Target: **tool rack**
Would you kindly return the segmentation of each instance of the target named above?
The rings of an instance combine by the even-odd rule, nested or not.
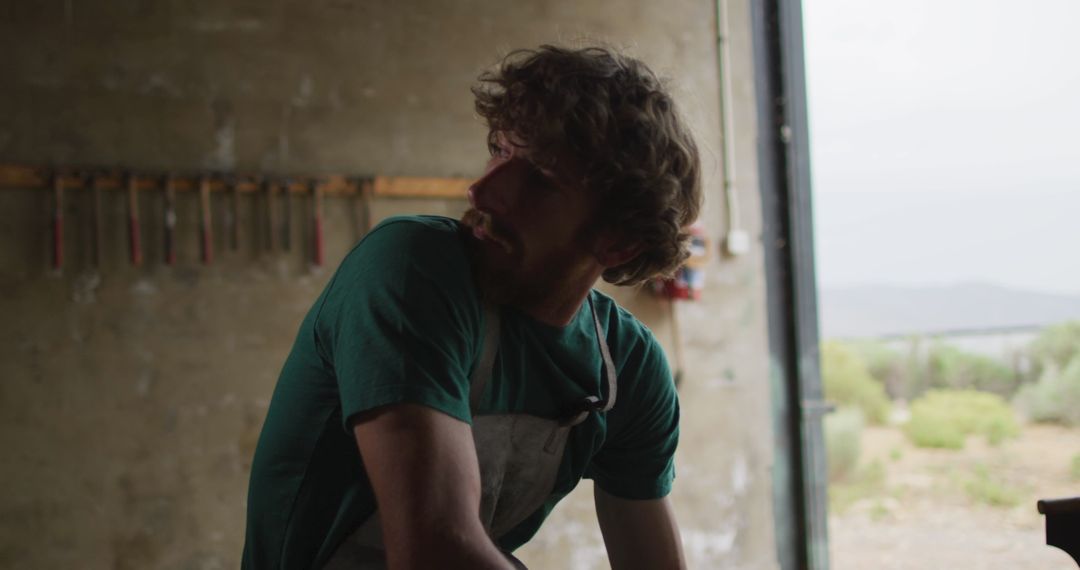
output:
[[[364,203],[367,213],[366,228],[372,225],[370,201],[376,198],[464,199],[471,180],[459,178],[323,175],[296,175],[242,174],[226,172],[209,172],[193,175],[170,172],[136,171],[114,168],[63,166],[36,166],[0,163],[0,189],[46,189],[52,192],[51,240],[53,269],[59,271],[63,267],[64,197],[66,191],[91,191],[93,195],[93,232],[95,237],[94,264],[100,267],[101,253],[100,222],[101,218],[100,191],[127,191],[128,231],[131,264],[137,266],[143,263],[138,200],[141,193],[159,191],[164,194],[165,264],[175,264],[175,193],[180,192],[199,192],[201,261],[209,266],[213,261],[213,229],[210,194],[227,193],[233,197],[224,221],[234,250],[239,240],[238,207],[240,194],[264,193],[271,200],[268,207],[270,243],[275,245],[277,226],[283,225],[280,237],[284,249],[289,250],[291,238],[290,224],[292,196],[308,196],[313,234],[311,262],[318,267],[324,264],[323,221],[323,197],[328,196],[356,196]],[[279,221],[273,199],[280,194],[283,217]]]

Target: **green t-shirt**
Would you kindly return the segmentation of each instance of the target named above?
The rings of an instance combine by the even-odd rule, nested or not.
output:
[[[370,232],[347,256],[303,322],[277,384],[254,456],[249,489],[244,568],[321,568],[345,538],[374,512],[374,499],[348,420],[357,414],[384,405],[404,402],[421,403],[469,423],[469,376],[482,348],[483,311],[456,220],[438,217],[402,217],[389,219]],[[649,330],[604,294],[591,292],[618,375],[616,406],[571,430],[554,490],[544,506],[498,541],[509,552],[529,541],[556,503],[583,478],[590,478],[609,494],[634,500],[665,497],[674,478],[673,455],[677,444],[679,411],[677,397],[665,356]],[[552,327],[510,308],[502,307],[499,352],[477,413],[518,412],[553,418],[563,416],[587,395],[601,396],[603,366],[587,302],[567,327]]]

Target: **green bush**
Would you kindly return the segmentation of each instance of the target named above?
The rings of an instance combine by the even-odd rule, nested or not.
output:
[[[1053,363],[1044,369],[1037,382],[1025,386],[1017,395],[1015,403],[1033,422],[1056,423],[1069,426],[1080,426],[1080,355],[1076,355],[1061,371]]]
[[[924,381],[927,388],[962,389],[972,389],[994,393],[1007,398],[1012,397],[1020,385],[1021,378],[1007,365],[989,357],[964,351],[949,345],[937,344],[929,348]]]
[[[913,412],[911,418],[905,428],[905,432],[916,446],[929,448],[962,449],[966,440],[966,436],[953,421],[944,414],[923,410],[917,415]]]
[[[1080,355],[1080,321],[1072,321],[1052,326],[1046,327],[1032,343],[1030,349],[1036,377],[1040,376],[1048,368],[1064,369],[1070,361]]]
[[[866,420],[871,424],[880,425],[887,421],[890,407],[890,403],[881,384],[870,375],[865,364],[855,351],[844,345],[837,342],[825,342],[822,347],[822,370],[825,398],[841,407],[855,407],[862,411]]]
[[[862,412],[856,408],[845,408],[824,416],[824,429],[829,481],[835,481],[847,479],[854,471],[858,463],[861,450],[861,437],[864,425],[864,418]]]
[[[855,341],[847,344],[864,362],[869,373],[874,379],[881,383],[889,399],[908,397],[908,384],[910,374],[908,368],[908,356],[878,341]]]
[[[1019,435],[1019,426],[1012,411],[1003,398],[997,395],[973,390],[931,390],[911,404],[911,416],[904,431],[915,445],[921,447],[962,449],[967,436],[975,434],[985,436],[990,444],[996,445],[1008,438]]]

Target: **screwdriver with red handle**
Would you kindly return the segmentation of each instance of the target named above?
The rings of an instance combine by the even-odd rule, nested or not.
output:
[[[213,239],[210,194],[211,182],[209,178],[204,176],[199,181],[200,217],[201,255],[202,261],[205,265],[210,265],[213,260]]]
[[[143,259],[137,194],[138,188],[138,177],[134,174],[129,174],[127,182],[128,214],[128,232],[131,264],[135,267],[141,267]]]
[[[324,263],[325,245],[324,241],[323,212],[323,187],[317,180],[312,187],[313,201],[314,257],[314,266],[321,267]]]
[[[173,177],[170,175],[165,178],[164,232],[164,260],[166,264],[170,266],[175,265],[176,260],[175,241],[175,229],[177,217],[175,207],[175,191]]]
[[[56,172],[53,176],[53,189],[54,197],[52,223],[52,239],[53,243],[52,260],[52,268],[58,271],[62,269],[63,261],[63,206],[64,184],[61,172]]]

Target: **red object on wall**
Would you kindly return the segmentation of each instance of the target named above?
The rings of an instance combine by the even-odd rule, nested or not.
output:
[[[706,280],[704,271],[709,257],[710,245],[704,225],[696,223],[687,228],[690,234],[690,256],[681,268],[677,270],[672,278],[653,280],[652,285],[653,292],[659,296],[670,299],[679,300],[700,300]]]

